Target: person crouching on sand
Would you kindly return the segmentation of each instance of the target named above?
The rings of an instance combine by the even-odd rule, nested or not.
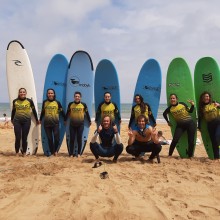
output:
[[[101,165],[101,162],[99,161],[99,157],[113,157],[113,162],[115,162],[116,163],[119,156],[122,153],[123,149],[123,144],[121,143],[121,139],[116,125],[112,123],[110,116],[104,116],[101,123],[96,132],[91,140],[90,144],[90,148],[92,152],[96,159],[96,161],[94,165],[94,169],[95,168]],[[100,139],[100,144],[97,143],[97,138],[99,137]],[[115,139],[116,144],[113,144],[113,139]]]
[[[149,125],[149,121],[147,117],[144,115],[139,115],[137,118],[137,129],[133,130],[129,129],[128,134],[129,137],[128,141],[128,145],[126,149],[127,153],[128,153],[138,158],[142,151],[143,152],[151,152],[151,154],[147,162],[149,162],[153,163],[153,159],[156,157],[158,158],[161,150],[161,146],[159,140],[157,132],[155,127],[153,128]],[[158,161],[159,163],[159,158]]]

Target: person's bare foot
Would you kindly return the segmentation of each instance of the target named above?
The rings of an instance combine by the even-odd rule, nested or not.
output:
[[[55,158],[56,157],[58,153],[56,151],[54,154]]]
[[[16,153],[16,157],[19,157],[19,153]]]

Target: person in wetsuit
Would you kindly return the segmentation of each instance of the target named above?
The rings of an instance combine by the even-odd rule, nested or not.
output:
[[[22,149],[21,151],[23,156],[27,155],[26,154],[27,148],[27,139],[29,132],[31,124],[31,112],[33,112],[37,125],[39,124],[37,113],[34,104],[32,100],[28,98],[26,98],[27,92],[25,88],[20,88],[18,92],[18,96],[17,98],[13,100],[13,105],[11,115],[11,122],[13,123],[15,136],[15,148],[16,156],[19,156],[20,143],[22,139]]]
[[[206,122],[208,131],[212,145],[214,155],[214,159],[219,159],[219,155],[220,137],[220,103],[216,102],[213,102],[212,99],[211,95],[209,92],[205,91],[200,95],[199,104],[198,126],[198,127],[201,132],[201,121],[203,118]]]
[[[107,115],[111,117],[111,121],[114,122],[115,122],[115,119],[117,119],[120,125],[121,121],[121,116],[117,106],[114,102],[111,101],[111,94],[110,92],[106,92],[105,94],[104,92],[104,101],[100,103],[97,109],[96,114],[95,121],[98,127],[99,125],[99,121],[102,121],[103,117]]]
[[[77,92],[74,93],[74,101],[69,103],[68,106],[66,114],[65,121],[69,118],[70,119],[69,130],[70,137],[69,148],[69,156],[72,157],[79,157],[81,156],[82,142],[82,137],[84,129],[84,121],[86,116],[88,120],[91,125],[91,121],[90,117],[86,103],[81,102],[81,93],[77,91]],[[78,146],[78,151],[75,156],[74,152],[74,146],[75,138],[76,138]]]
[[[156,126],[156,121],[152,113],[151,108],[149,104],[144,102],[143,98],[140,94],[136,94],[134,98],[134,100],[136,104],[132,107],[131,114],[128,126],[130,129],[133,121],[135,121],[135,124],[137,124],[137,119],[139,115],[144,115],[151,120],[153,124],[152,125],[153,127]]]
[[[98,128],[96,132],[91,140],[90,144],[90,148],[92,152],[96,159],[95,165],[93,166],[96,167],[98,166],[102,163],[99,161],[99,157],[113,157],[113,162],[117,162],[118,156],[122,153],[123,149],[123,145],[121,142],[120,136],[118,132],[117,126],[113,123],[110,116],[104,116],[101,123]],[[98,136],[100,139],[100,144],[97,142]],[[115,144],[114,145],[113,140],[115,140]]]
[[[60,113],[65,119],[65,114],[64,114],[62,106],[60,102],[56,100],[56,95],[54,89],[50,88],[47,91],[47,99],[43,101],[41,114],[40,116],[40,120],[41,122],[44,118],[44,122],[43,124],[48,141],[48,143],[50,151],[48,155],[48,156],[52,155],[56,156],[58,152],[58,149],[60,140],[59,121],[59,117]]]
[[[189,108],[186,104],[182,102],[178,102],[178,99],[176,94],[171,94],[169,98],[170,98],[170,106],[163,112],[163,116],[169,126],[173,126],[172,125],[167,116],[170,112],[174,118],[176,122],[176,128],[174,132],[173,139],[170,146],[169,151],[169,156],[172,156],[174,150],[180,138],[185,131],[187,131],[188,139],[188,151],[187,153],[189,158],[193,157],[194,141],[196,130],[196,125],[191,116],[189,113],[192,113],[194,109],[194,103],[191,99],[187,101],[191,104],[191,108]]]
[[[137,128],[134,130],[129,129],[128,134],[129,138],[128,141],[128,145],[126,148],[127,153],[132,155],[136,157],[134,158],[139,158],[140,154],[143,152],[151,152],[151,154],[147,162],[151,162],[152,163],[154,158],[159,155],[160,151],[161,151],[161,147],[156,129],[156,128],[149,125],[149,121],[147,117],[144,115],[139,115],[137,118]]]

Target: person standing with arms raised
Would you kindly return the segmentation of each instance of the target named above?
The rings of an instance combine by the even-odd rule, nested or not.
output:
[[[194,144],[194,140],[196,132],[196,125],[193,120],[190,114],[194,111],[194,103],[192,100],[188,100],[188,101],[191,105],[190,109],[186,104],[182,102],[178,102],[178,98],[176,94],[171,94],[170,97],[170,106],[163,112],[163,116],[165,120],[166,120],[169,126],[173,126],[169,120],[167,116],[170,112],[171,113],[175,120],[177,125],[176,126],[171,144],[169,150],[169,156],[172,156],[174,150],[180,138],[185,131],[187,132],[188,138],[188,150],[187,154],[189,158],[193,157]]]

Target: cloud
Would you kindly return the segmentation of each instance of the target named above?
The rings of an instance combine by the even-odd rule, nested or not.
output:
[[[157,59],[161,66],[163,77],[163,82],[161,102],[166,102],[165,84],[166,80],[166,72],[172,59],[178,56],[184,57],[189,64],[192,74],[196,62],[200,57],[209,55],[219,59],[219,51],[220,27],[219,22],[220,16],[218,11],[220,4],[218,1],[213,0],[212,4],[204,0],[198,1],[176,1],[172,0],[164,1],[163,0],[151,1],[139,0],[138,2],[130,0],[122,0],[118,1],[114,0],[64,0],[32,1],[10,0],[12,1],[1,1],[0,15],[1,51],[6,50],[7,45],[11,40],[16,39],[23,43],[29,55],[31,61],[36,82],[36,86],[38,93],[38,100],[41,101],[44,77],[50,60],[55,53],[63,53],[69,60],[75,51],[81,49],[89,52],[93,60],[95,68],[101,59],[107,58],[113,62],[118,72],[121,85],[121,98],[122,102],[131,102],[136,81],[139,72],[146,59],[153,58]],[[1,79],[0,94],[1,92],[0,102],[4,101],[8,101],[5,70],[5,53],[0,53],[0,69]]]

